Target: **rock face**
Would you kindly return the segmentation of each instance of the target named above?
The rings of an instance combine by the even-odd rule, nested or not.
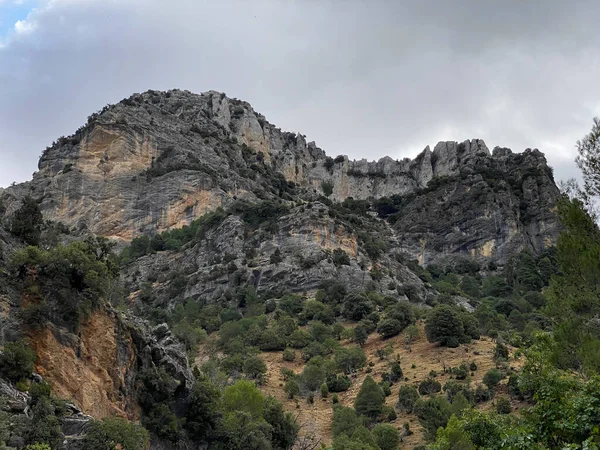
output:
[[[38,171],[31,182],[8,189],[1,195],[10,211],[26,193],[40,200],[45,217],[126,242],[134,237],[180,227],[209,211],[228,206],[240,199],[255,201],[272,198],[291,198],[284,189],[292,183],[300,190],[293,197],[311,198],[329,188],[331,200],[379,198],[420,193],[433,179],[481,174],[481,184],[489,181],[481,171],[498,171],[497,181],[517,168],[521,176],[507,189],[499,182],[490,187],[494,199],[478,201],[476,214],[472,202],[463,200],[457,209],[443,201],[434,205],[424,202],[408,210],[409,216],[395,230],[410,242],[404,247],[424,261],[430,260],[440,246],[424,245],[429,255],[414,247],[417,241],[431,242],[432,238],[450,240],[441,249],[444,254],[458,251],[503,260],[513,247],[528,246],[538,250],[556,237],[556,219],[552,211],[558,192],[543,156],[538,150],[515,156],[507,149],[494,149],[492,155],[483,141],[439,142],[432,151],[428,147],[414,159],[394,160],[387,157],[376,162],[350,161],[344,155],[331,159],[313,143],[307,143],[303,135],[284,132],[269,123],[248,104],[213,91],[198,95],[174,89],[168,92],[151,91],[133,96],[90,117],[87,124],[70,137],[62,138],[42,154]],[[471,240],[470,220],[487,215],[489,224],[483,227],[477,225],[477,234]],[[443,231],[436,220],[441,214],[451,219]],[[443,198],[449,192],[445,189],[429,192],[431,198]],[[462,188],[480,190],[475,177]],[[406,230],[406,220],[415,225]],[[455,190],[455,197],[464,192]]]

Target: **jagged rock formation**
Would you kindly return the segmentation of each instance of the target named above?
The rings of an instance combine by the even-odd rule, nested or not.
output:
[[[434,258],[414,245],[421,240],[431,241],[431,234],[449,241],[444,247],[445,254],[457,251],[503,260],[514,247],[529,246],[536,250],[556,237],[556,221],[552,209],[558,193],[545,159],[540,152],[533,151],[524,156],[515,155],[506,149],[495,149],[491,155],[483,141],[441,142],[431,151],[428,147],[414,159],[396,161],[387,157],[376,162],[350,161],[344,155],[333,159],[302,135],[284,132],[269,123],[248,104],[213,91],[198,95],[175,89],[166,93],[153,91],[135,95],[90,117],[88,124],[71,137],[60,139],[41,156],[38,171],[30,183],[7,189],[3,196],[8,207],[27,192],[40,200],[45,217],[126,242],[142,234],[151,234],[187,224],[195,218],[220,206],[227,207],[239,199],[254,201],[276,197],[291,198],[285,189],[289,182],[301,189],[292,196],[310,199],[330,186],[332,200],[377,198],[418,193],[434,178],[472,174],[475,178],[482,171],[495,170],[509,176],[517,167],[520,173],[500,203],[497,199],[485,199],[477,213],[493,217],[489,222],[502,222],[481,228],[476,239],[457,238],[470,233],[469,223],[461,222],[461,214],[473,216],[470,201],[461,201],[464,210],[452,210],[441,204],[434,210],[423,211],[425,204],[408,210],[405,221],[419,224],[418,231],[408,230],[409,243],[405,248],[425,262]],[[440,198],[449,194],[445,191],[435,191],[429,197]],[[437,224],[441,212],[454,218]],[[509,240],[510,250],[498,250]],[[397,233],[405,234],[405,226],[398,226]],[[427,244],[430,253],[438,251]]]

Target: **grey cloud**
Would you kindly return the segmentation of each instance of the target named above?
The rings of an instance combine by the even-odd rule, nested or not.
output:
[[[72,133],[91,112],[138,91],[178,87],[198,92],[214,89],[245,100],[281,128],[302,132],[332,155],[347,154],[354,158],[407,157],[438,141],[481,137],[492,147],[499,144],[520,151],[530,146],[545,151],[559,178],[575,175],[573,143],[589,129],[593,115],[599,113],[600,39],[595,22],[600,6],[592,1],[565,2],[557,0],[519,1],[358,1],[207,1],[175,0],[167,3],[159,0],[121,0],[117,3],[97,0],[54,0],[52,7],[42,8],[28,19],[36,28],[30,33],[13,37],[0,52],[0,186],[30,178],[42,149],[58,136]]]

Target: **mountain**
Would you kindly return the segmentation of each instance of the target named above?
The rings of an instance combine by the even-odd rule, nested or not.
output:
[[[313,200],[326,189],[330,190],[329,199],[339,202],[349,198],[360,200],[404,196],[401,215],[394,229],[403,249],[426,263],[440,254],[464,253],[503,261],[517,249],[527,247],[539,252],[557,237],[557,223],[553,208],[558,192],[543,154],[536,150],[514,155],[509,149],[496,148],[491,154],[483,141],[439,142],[432,151],[428,147],[414,159],[396,161],[387,157],[376,162],[350,161],[344,156],[332,158],[302,135],[282,131],[269,123],[248,104],[213,91],[198,95],[174,89],[168,92],[151,91],[133,96],[90,116],[87,124],[70,137],[60,139],[44,151],[32,181],[5,191],[5,204],[28,193],[39,200],[45,217],[125,242],[143,234],[152,234],[188,224],[194,219],[219,207],[227,208],[237,200],[255,202],[268,199]]]
[[[74,400],[82,410],[98,418],[116,413],[135,419],[147,413],[139,402],[140,380],[151,370],[163,370],[177,381],[174,415],[184,410],[194,379],[181,340],[186,341],[180,327],[174,336],[164,322],[173,324],[173,314],[187,316],[200,309],[198,322],[209,334],[234,318],[268,314],[285,303],[307,298],[336,299],[329,318],[361,319],[341,300],[356,294],[356,304],[390,301],[412,303],[422,308],[450,302],[472,310],[477,300],[431,275],[442,270],[463,276],[494,277],[500,267],[510,265],[524,249],[537,262],[556,241],[560,228],[555,206],[559,195],[550,167],[541,151],[528,149],[521,153],[498,147],[490,152],[482,140],[438,143],[432,151],[428,146],[412,160],[351,161],[345,156],[331,157],[301,134],[281,131],[245,102],[211,91],[200,95],[176,90],[137,94],[93,114],[74,135],[60,138],[43,152],[32,181],[0,190],[2,287],[0,293],[2,342],[26,335],[36,355],[36,369],[62,397]],[[37,244],[41,254],[23,252],[24,240],[13,224],[31,197],[46,221]],[[82,262],[117,278],[92,293],[82,287],[77,265]],[[115,244],[120,257],[110,259],[103,236]],[[64,273],[45,260],[59,257]],[[14,259],[27,261],[16,268]],[[39,315],[45,319],[33,328]]]

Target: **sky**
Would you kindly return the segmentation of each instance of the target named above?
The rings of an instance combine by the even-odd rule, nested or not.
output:
[[[600,2],[593,0],[451,0],[219,0],[0,0],[0,187],[30,179],[42,150],[59,136],[72,134],[95,111],[139,91],[179,88],[199,93],[213,89],[247,101],[277,127],[306,135],[330,155],[347,154],[352,158],[411,157],[442,140],[484,139],[490,149],[498,145],[518,151],[536,147],[545,153],[559,180],[575,176],[575,142],[590,130],[593,116],[600,114]]]

